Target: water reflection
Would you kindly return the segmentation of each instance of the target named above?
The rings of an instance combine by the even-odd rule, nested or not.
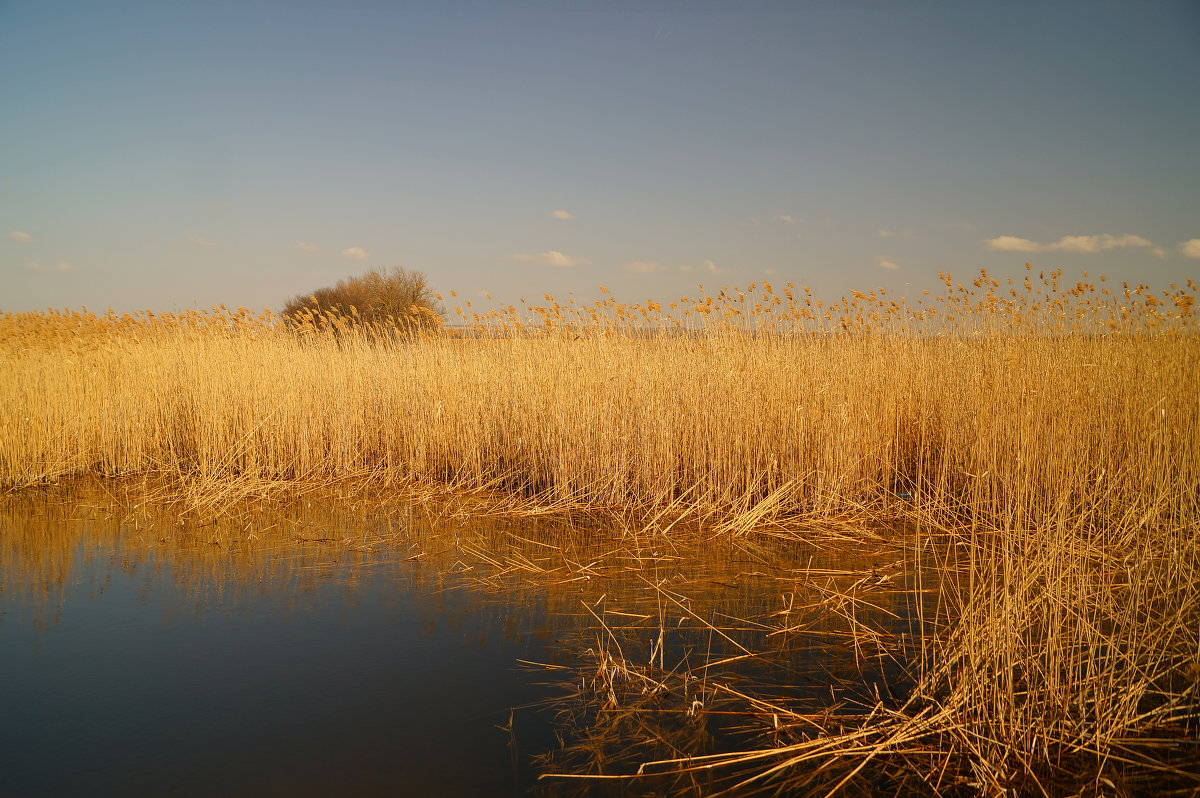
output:
[[[535,781],[540,772],[628,772],[639,760],[723,751],[787,729],[733,695],[740,691],[809,711],[854,707],[846,700],[896,688],[903,681],[884,652],[903,645],[909,612],[884,583],[905,578],[895,547],[879,542],[851,558],[793,541],[696,542],[579,520],[480,519],[460,507],[431,513],[396,503],[302,499],[246,506],[215,521],[96,489],[75,488],[71,493],[10,497],[0,507],[0,762],[7,795],[117,794],[349,794],[496,795],[565,790],[575,783]]]

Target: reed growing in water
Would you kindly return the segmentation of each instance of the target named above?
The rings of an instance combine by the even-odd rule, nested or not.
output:
[[[907,521],[938,572],[939,609],[921,621],[921,650],[911,656],[918,689],[901,707],[869,720],[873,752],[904,754],[933,741],[984,790],[1045,789],[1082,760],[1092,762],[1097,785],[1121,762],[1142,762],[1155,736],[1196,740],[1200,670],[1200,343],[1193,311],[1195,284],[1154,293],[1147,287],[1063,282],[1062,273],[1029,273],[1022,286],[986,275],[912,302],[878,291],[824,303],[804,289],[757,284],[662,304],[555,302],[475,313],[468,302],[454,308],[461,326],[393,328],[332,311],[289,326],[271,313],[227,312],[95,316],[82,311],[1,315],[0,482],[15,487],[77,474],[147,475],[212,491],[359,480],[374,487],[425,484],[506,492],[561,508],[616,508],[655,517],[683,515],[731,536],[789,527],[803,519],[872,518]]]
[[[872,293],[826,306],[789,288],[782,297],[766,285],[694,299],[665,312],[657,302],[629,307],[610,300],[585,309],[555,304],[494,312],[450,333],[385,337],[334,313],[291,331],[270,313],[226,312],[123,316],[68,312],[0,315],[5,378],[0,388],[0,482],[18,485],[80,473],[155,475],[211,481],[326,481],[368,474],[378,484],[424,479],[463,488],[495,487],[573,505],[659,508],[677,503],[760,522],[780,514],[828,515],[889,506],[902,494],[925,513],[995,525],[1036,526],[1080,510],[1099,523],[1132,514],[1178,519],[1196,505],[1200,471],[1200,342],[1186,291],[1158,298],[1141,288],[1106,296],[1083,284],[1064,292],[1048,277],[1046,290],[1004,299],[985,275],[986,291],[956,290],[913,307]]]

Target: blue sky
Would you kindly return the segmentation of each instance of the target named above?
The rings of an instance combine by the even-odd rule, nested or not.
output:
[[[826,297],[880,287],[902,293],[937,287],[939,269],[966,280],[984,266],[997,277],[1033,266],[1149,283],[1157,289],[1200,275],[1200,9],[1196,2],[681,3],[589,2],[556,3],[0,2],[0,310],[70,307],[170,310],[224,304],[279,308],[287,298],[380,265],[424,270],[437,290],[510,302],[550,294],[593,300],[602,284],[624,301],[671,300],[705,287],[790,280]]]

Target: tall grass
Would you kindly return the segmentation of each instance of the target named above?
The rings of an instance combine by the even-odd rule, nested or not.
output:
[[[767,283],[728,288],[666,305],[545,301],[481,313],[452,295],[460,326],[434,333],[374,324],[332,310],[297,326],[245,311],[123,316],[68,312],[0,315],[0,482],[15,487],[76,474],[143,475],[210,487],[361,481],[377,486],[417,483],[505,491],[557,506],[625,508],[647,514],[689,512],[731,535],[807,518],[866,517],[907,520],[924,536],[960,545],[939,548],[941,611],[922,620],[923,652],[916,660],[921,701],[907,705],[988,790],[1043,787],[1083,756],[1105,774],[1159,727],[1195,738],[1200,670],[1200,339],[1193,310],[1196,285],[1153,292],[1144,285],[1116,287],[1029,270],[1023,284],[987,276],[909,302],[876,290],[827,303],[792,285],[778,293]]]
[[[665,313],[657,303],[629,307],[610,300],[588,308],[556,304],[468,319],[457,335],[367,335],[334,313],[290,331],[274,316],[244,311],[125,316],[64,312],[0,315],[4,379],[0,385],[0,481],[11,486],[86,472],[223,480],[310,481],[368,475],[377,482],[432,480],[466,488],[494,487],[582,505],[663,507],[679,501],[733,518],[767,502],[756,515],[857,513],[893,506],[898,493],[929,514],[996,526],[1027,527],[1085,516],[1091,524],[1182,519],[1194,513],[1200,482],[1200,345],[1187,292],[1160,299],[1140,288],[1126,296],[1091,295],[1092,286],[1052,293],[1001,299],[989,280],[987,292],[951,291],[915,309],[873,294],[826,307],[789,289],[782,298],[765,285],[684,303]]]

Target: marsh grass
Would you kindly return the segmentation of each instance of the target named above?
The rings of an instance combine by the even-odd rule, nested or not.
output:
[[[240,309],[171,315],[57,312],[0,315],[0,481],[14,489],[81,474],[145,479],[185,496],[191,508],[229,507],[242,497],[315,486],[487,496],[493,510],[604,512],[618,529],[715,534],[732,540],[903,525],[914,553],[913,632],[902,647],[849,614],[844,621],[857,655],[882,649],[903,666],[911,689],[898,701],[863,708],[858,726],[826,724],[783,704],[770,715],[809,736],[705,762],[707,768],[759,769],[746,789],[838,762],[857,763],[827,787],[845,788],[869,765],[913,763],[929,790],[968,789],[985,794],[1121,791],[1153,769],[1194,788],[1200,675],[1200,342],[1193,310],[1195,287],[1110,286],[1029,270],[1023,284],[987,276],[911,302],[878,291],[824,303],[804,289],[755,284],[667,304],[555,301],[478,313],[454,295],[459,325],[436,332],[375,325],[333,312],[294,326]],[[635,673],[609,635],[594,648],[609,673]],[[655,679],[671,671],[660,652]]]

